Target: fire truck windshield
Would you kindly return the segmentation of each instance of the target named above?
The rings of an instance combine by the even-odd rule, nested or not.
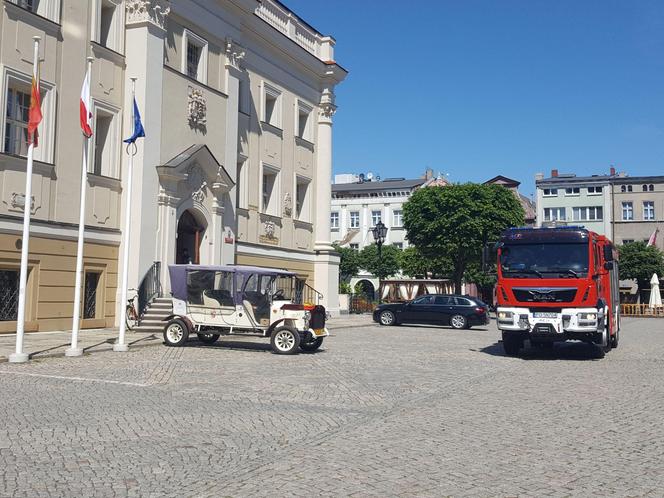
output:
[[[587,276],[588,270],[588,243],[542,243],[522,244],[506,244],[501,249],[500,264],[503,275],[510,278],[582,278]]]

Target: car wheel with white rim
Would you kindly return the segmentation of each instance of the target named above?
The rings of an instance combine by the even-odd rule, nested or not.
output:
[[[466,319],[463,315],[458,314],[454,315],[450,318],[450,325],[455,329],[461,329],[466,328],[467,324],[467,320]]]
[[[278,327],[273,330],[271,334],[271,346],[274,353],[287,355],[290,354],[295,354],[299,349],[301,340],[300,335],[297,331],[289,327]]]
[[[395,324],[396,320],[395,313],[389,310],[385,310],[380,313],[379,317],[380,323],[381,325],[390,326]]]
[[[169,321],[165,328],[163,333],[164,341],[167,346],[172,346],[176,347],[184,345],[187,342],[189,334],[189,329],[185,322],[181,319],[174,319]]]

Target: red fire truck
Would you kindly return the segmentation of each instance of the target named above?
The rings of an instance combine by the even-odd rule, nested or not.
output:
[[[546,347],[558,341],[575,340],[598,344],[603,354],[618,346],[620,323],[619,291],[617,251],[606,237],[580,227],[565,226],[552,228],[516,228],[505,230],[498,244],[498,278],[496,291],[497,309],[497,324],[502,333],[504,351],[509,355],[517,355],[527,338],[532,345]]]

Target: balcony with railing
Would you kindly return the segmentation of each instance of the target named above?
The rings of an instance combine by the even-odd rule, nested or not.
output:
[[[299,18],[278,1],[272,0],[261,0],[255,10],[255,15],[262,19],[283,34],[324,62],[330,62],[334,61],[334,39],[328,36],[323,36]]]

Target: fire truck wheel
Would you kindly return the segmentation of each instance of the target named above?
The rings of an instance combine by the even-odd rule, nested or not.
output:
[[[219,334],[209,333],[197,333],[199,341],[204,343],[205,344],[213,344],[218,340],[220,336]]]
[[[503,347],[506,355],[510,356],[514,356],[518,355],[519,351],[523,346],[523,342],[520,338],[511,336],[503,333]]]
[[[297,353],[300,346],[301,338],[299,332],[289,327],[284,326],[282,327],[278,327],[273,330],[271,334],[271,345],[273,352],[277,354],[290,355]]]
[[[319,337],[317,338],[313,338],[309,340],[310,341],[305,340],[300,343],[300,348],[304,351],[310,352],[315,351],[322,345],[324,337]]]
[[[450,318],[450,325],[455,329],[463,329],[467,327],[467,320],[463,315],[458,314],[454,315]]]
[[[182,319],[173,319],[169,321],[164,329],[163,337],[166,345],[175,347],[183,345],[188,341],[189,331],[187,324]]]

